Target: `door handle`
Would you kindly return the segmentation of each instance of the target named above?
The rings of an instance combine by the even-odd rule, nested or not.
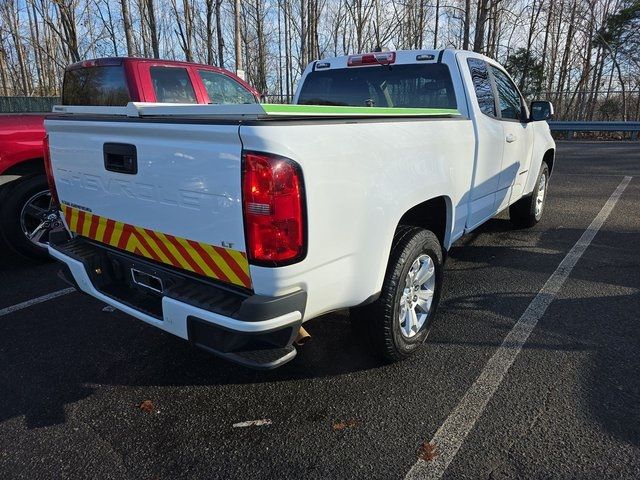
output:
[[[128,174],[137,174],[137,151],[135,145],[116,143],[105,143],[103,147],[104,165],[106,170],[119,173]]]
[[[514,134],[510,133],[506,135],[506,141],[507,143],[511,143],[515,141],[516,141],[517,137]]]

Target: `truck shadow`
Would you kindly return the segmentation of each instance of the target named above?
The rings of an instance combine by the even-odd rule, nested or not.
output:
[[[120,312],[102,313],[102,304],[79,294],[73,294],[65,300],[77,306],[54,312],[50,316],[24,316],[0,327],[0,362],[3,366],[0,376],[0,422],[18,416],[24,416],[27,428],[39,428],[66,422],[65,406],[93,396],[97,385],[107,385],[132,387],[199,386],[207,387],[308,380],[336,376],[380,367],[381,363],[370,356],[359,340],[354,337],[347,312],[336,312],[308,323],[313,338],[292,362],[274,371],[255,371],[233,364],[193,347],[185,341],[130,318]]]
[[[23,415],[28,429],[66,423],[66,406],[94,396],[98,385],[141,388],[172,387],[214,387],[236,385],[263,385],[286,382],[288,388],[330,389],[340,396],[341,384],[373,370],[382,378],[393,377],[393,382],[412,382],[411,367],[420,366],[421,358],[406,364],[385,366],[369,355],[350,325],[348,311],[328,314],[307,324],[313,340],[304,346],[296,359],[278,370],[258,372],[234,365],[192,347],[187,343],[119,313],[101,312],[102,305],[86,296],[74,295],[52,306],[42,305],[0,325],[0,422]],[[640,418],[637,408],[640,393],[638,327],[629,310],[640,310],[638,295],[638,274],[620,275],[621,268],[638,268],[637,263],[627,267],[607,268],[607,263],[623,261],[611,251],[595,277],[592,269],[576,268],[571,276],[572,281],[590,282],[632,290],[635,294],[595,295],[584,298],[558,299],[551,305],[555,315],[545,315],[525,349],[564,352],[588,352],[590,372],[580,378],[583,404],[592,417],[607,431],[629,442],[640,445]],[[495,293],[458,296],[454,291],[444,297],[439,320],[428,342],[440,346],[495,348],[511,326],[503,323],[492,324],[490,318],[497,315],[514,322],[532,298],[531,293],[502,292],[498,302]],[[507,267],[548,275],[567,252],[543,231],[539,244],[549,246],[547,253],[513,246],[478,246],[473,238],[451,251],[451,273],[467,262],[479,268]],[[640,242],[640,233],[603,231],[598,235],[607,236],[606,245],[631,245]],[[470,333],[491,329],[503,331],[475,341],[471,333],[466,339],[459,336],[460,328]],[[279,389],[260,388],[265,403],[278,401]],[[506,231],[505,221],[498,219],[488,223],[484,231]],[[566,232],[572,245],[582,231]],[[440,364],[433,375],[442,374],[448,370]],[[598,237],[593,244],[596,248],[609,248],[599,242]],[[437,361],[440,353],[429,354],[430,361]],[[293,405],[293,409],[304,410],[304,405]],[[488,313],[471,316],[470,311]]]

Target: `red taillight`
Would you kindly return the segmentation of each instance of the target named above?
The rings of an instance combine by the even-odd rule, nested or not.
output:
[[[52,170],[48,135],[45,135],[43,142],[43,152],[45,172],[47,177],[48,185],[50,190],[52,202],[54,204],[59,204],[59,200],[53,177],[53,170]]]
[[[375,64],[388,65],[394,63],[396,58],[396,52],[376,52],[374,53],[369,53],[365,54],[353,55],[348,57],[348,67],[355,66],[370,65]]]
[[[243,172],[242,183],[245,232],[249,260],[253,263],[274,266],[293,263],[302,259],[305,254],[304,190],[302,177],[299,166],[290,159],[263,153],[251,152],[243,152]]]

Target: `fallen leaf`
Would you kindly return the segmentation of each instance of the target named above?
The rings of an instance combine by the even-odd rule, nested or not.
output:
[[[427,461],[431,461],[437,457],[437,449],[436,445],[432,442],[424,442],[418,449],[418,458]]]
[[[271,425],[272,421],[269,419],[260,419],[258,420],[251,420],[237,423],[233,424],[234,429],[235,428],[239,428],[255,426],[260,426]]]
[[[341,422],[334,423],[332,426],[332,430],[334,431],[338,431],[357,426],[357,422],[353,419],[351,419]]]
[[[147,413],[152,413],[154,409],[154,405],[152,401],[150,400],[146,400],[142,402],[137,406],[144,412]]]

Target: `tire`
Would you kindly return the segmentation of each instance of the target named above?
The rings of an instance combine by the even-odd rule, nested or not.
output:
[[[39,174],[22,177],[5,186],[0,193],[0,231],[6,244],[17,253],[32,259],[41,260],[49,258],[46,246],[47,236],[43,236],[41,244],[37,245],[28,238],[23,229],[23,224],[28,231],[33,231],[38,224],[38,217],[34,215],[27,215],[25,207],[29,204],[35,207],[41,208],[43,214],[48,208],[48,202],[50,198],[46,176]]]
[[[351,313],[354,325],[360,335],[364,337],[369,347],[374,355],[388,362],[395,362],[409,357],[423,345],[431,328],[440,298],[443,274],[443,253],[442,248],[435,234],[430,231],[414,227],[400,226],[396,232],[385,277],[379,298],[371,304],[353,309]],[[430,264],[433,268],[433,273],[419,290],[424,292],[421,297],[428,298],[427,289],[431,286],[431,302],[425,312],[417,303],[413,311],[417,312],[415,328],[410,328],[407,322],[411,315],[406,307],[406,283],[410,277],[410,271],[415,273],[423,267],[428,268]],[[411,290],[413,296],[411,302],[417,298],[416,290]]]
[[[534,226],[541,220],[547,196],[549,179],[549,169],[546,163],[542,162],[541,168],[532,194],[517,201],[509,207],[510,220],[514,226],[521,228],[528,228]]]

